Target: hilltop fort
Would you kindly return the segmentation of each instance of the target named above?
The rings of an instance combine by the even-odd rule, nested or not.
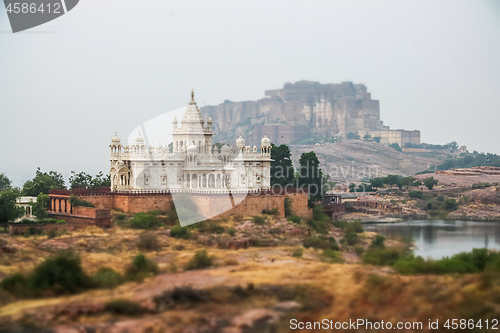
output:
[[[262,136],[266,133],[274,144],[290,143],[297,142],[312,135],[328,137],[341,136],[346,139],[350,133],[362,137],[368,134],[372,137],[380,137],[380,143],[397,143],[401,146],[407,143],[420,144],[420,131],[392,130],[381,121],[379,100],[373,100],[365,85],[348,82],[343,82],[339,84],[322,84],[318,82],[304,81],[300,81],[293,83],[286,83],[282,89],[269,90],[265,91],[265,97],[256,101],[231,102],[227,100],[223,103],[215,106],[208,106],[201,108],[202,113],[212,118],[220,127],[214,129],[218,134],[218,140],[234,140],[241,133],[250,145],[258,145]]]

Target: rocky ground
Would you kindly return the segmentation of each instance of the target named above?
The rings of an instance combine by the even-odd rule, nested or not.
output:
[[[158,249],[148,252],[138,248],[141,231],[118,226],[105,230],[94,228],[63,234],[51,239],[46,236],[0,236],[0,279],[16,272],[30,273],[44,259],[70,248],[80,256],[84,271],[90,275],[105,265],[123,274],[132,257],[141,252],[158,264],[161,272],[140,282],[127,282],[113,289],[95,289],[71,295],[46,295],[41,298],[18,298],[8,291],[0,289],[0,331],[38,332],[289,332],[291,318],[301,321],[317,321],[326,318],[339,322],[359,318],[389,321],[417,321],[427,322],[428,318],[445,318],[463,316],[465,312],[481,312],[484,306],[495,306],[500,290],[492,289],[484,290],[479,276],[400,276],[388,267],[362,265],[358,254],[368,250],[376,234],[368,232],[361,232],[354,247],[341,241],[346,236],[342,229],[330,225],[325,235],[318,234],[305,223],[297,224],[272,216],[262,216],[264,221],[238,217],[208,222],[204,228],[193,229],[191,239],[185,240],[171,237],[169,227],[161,227],[153,231],[158,240]],[[340,246],[340,257],[333,261],[324,255],[323,249],[302,246],[312,237],[334,238]],[[187,270],[187,265],[198,249],[206,249],[215,260],[207,269]],[[407,246],[398,239],[387,239],[385,243],[386,248],[400,249]],[[129,308],[118,312],[108,305],[114,301],[128,304]],[[229,229],[234,229],[234,235],[227,234]]]
[[[322,291],[324,286],[317,278],[330,279],[329,274],[344,274],[342,265],[331,264],[322,254],[322,250],[313,247],[302,248],[303,242],[313,236],[320,236],[304,223],[297,224],[272,216],[263,216],[264,222],[255,223],[251,218],[228,219],[201,223],[211,223],[204,229],[194,229],[190,240],[172,238],[168,226],[154,231],[160,247],[154,251],[142,251],[138,246],[141,231],[116,226],[107,230],[91,227],[49,239],[45,236],[0,236],[0,279],[18,272],[28,274],[45,259],[61,251],[72,250],[80,256],[84,271],[90,276],[104,265],[124,274],[132,257],[143,252],[159,266],[160,273],[141,282],[128,282],[112,290],[96,289],[74,295],[28,299],[19,299],[0,288],[0,331],[15,328],[23,331],[44,328],[57,332],[161,332],[168,331],[191,332],[201,331],[226,332],[258,332],[278,329],[292,314],[300,316],[315,316],[317,312],[332,305],[334,297]],[[186,266],[196,251],[205,248],[215,260],[211,268],[200,270],[186,270]],[[109,313],[105,304],[117,299],[131,301],[140,306],[140,312],[136,315]],[[339,262],[355,265],[360,261],[352,246],[343,245]],[[375,234],[366,232],[360,235],[358,246],[368,248]],[[332,226],[324,238],[333,237],[340,243],[344,235],[341,229]],[[211,231],[215,225],[223,227],[225,231],[220,233]],[[398,241],[388,240],[388,246],[398,246]],[[232,237],[227,232],[229,228],[236,230]],[[301,253],[300,257],[292,254],[298,249]],[[380,267],[369,270],[381,271]]]

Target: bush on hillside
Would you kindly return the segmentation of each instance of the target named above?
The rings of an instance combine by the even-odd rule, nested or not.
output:
[[[139,236],[138,247],[143,250],[152,251],[158,251],[160,248],[160,244],[157,236],[154,232],[148,231],[143,231]]]
[[[95,286],[102,288],[112,289],[124,282],[124,279],[121,274],[120,274],[111,268],[105,267],[101,267],[92,277]]]
[[[190,235],[190,230],[186,227],[182,227],[179,225],[175,225],[170,231],[170,236],[176,238],[185,239],[189,239],[191,234]]]
[[[213,256],[209,256],[207,251],[204,249],[205,250],[200,250],[195,252],[195,254],[191,260],[188,263],[186,267],[187,270],[202,269],[207,268],[213,265],[214,258]]]
[[[138,281],[142,281],[144,278],[156,275],[159,271],[157,264],[152,261],[142,254],[139,254],[132,259],[132,263],[129,266],[126,271],[126,276],[128,280]]]
[[[160,221],[156,215],[149,213],[137,213],[132,219],[130,222],[130,227],[136,229],[150,229],[155,228],[161,224]]]

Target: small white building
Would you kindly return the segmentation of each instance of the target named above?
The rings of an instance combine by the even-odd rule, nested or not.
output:
[[[35,218],[33,214],[31,203],[31,202],[36,203],[37,199],[37,197],[25,196],[23,196],[16,199],[16,206],[25,208],[25,215],[19,218],[18,220],[27,219],[33,219]]]
[[[129,191],[148,190],[194,192],[254,191],[270,188],[271,143],[267,135],[262,139],[260,147],[245,146],[245,140],[240,136],[236,141],[236,146],[223,145],[220,150],[212,145],[212,121],[210,117],[205,122],[196,103],[192,92],[189,104],[179,124],[177,118],[173,119],[173,149],[166,146],[146,146],[144,139],[139,132],[133,145],[122,145],[117,133],[111,140],[111,167],[110,171],[112,191]]]

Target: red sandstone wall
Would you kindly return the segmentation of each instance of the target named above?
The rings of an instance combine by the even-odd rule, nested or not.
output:
[[[300,193],[296,194],[287,194],[287,196],[291,198],[293,200],[292,205],[292,209],[296,215],[300,216],[303,219],[308,220],[312,219],[313,215],[312,213],[312,209],[308,207],[308,194],[303,194]]]
[[[96,208],[90,207],[83,207],[77,206],[79,207],[73,207],[73,211],[72,214],[75,215],[91,217],[95,217],[95,212]]]
[[[79,198],[86,201],[90,202],[94,205],[96,209],[112,209],[113,207],[112,200],[114,196],[112,195],[101,195],[97,196],[80,196]]]
[[[279,217],[284,217],[284,196],[279,195],[265,196],[267,195],[251,196],[252,195],[244,197],[232,197],[236,205],[234,208],[229,198],[221,202],[220,198],[210,196],[202,197],[196,199],[198,205],[203,207],[212,217],[223,209],[227,209],[221,214],[217,216],[224,217],[232,215],[250,216],[253,215],[261,214],[264,209],[272,209],[277,208],[279,212]]]
[[[207,218],[216,216],[221,210],[224,212],[218,216],[223,217],[236,214],[246,216],[261,214],[263,209],[271,209],[276,208],[280,211],[280,216],[284,218],[284,195],[264,195],[252,196],[254,195],[243,196],[233,195],[234,207],[228,195],[219,196],[198,194],[190,197],[198,207],[199,212],[207,212]],[[83,199],[93,203],[96,209],[118,209],[128,213],[134,213],[145,212],[153,210],[161,210],[165,211],[169,210],[173,201],[172,196],[168,195],[143,195],[135,196],[115,195],[103,196],[84,196]],[[307,194],[302,194],[288,194],[293,200],[292,206],[295,213],[304,219],[312,219],[312,211],[307,205],[308,198]],[[78,212],[74,211],[74,215],[80,215]]]
[[[145,212],[155,210],[159,210],[166,211],[170,209],[172,201],[172,197],[170,195],[146,196],[124,196],[116,195],[113,199],[113,209],[119,209],[125,212],[134,213]]]

